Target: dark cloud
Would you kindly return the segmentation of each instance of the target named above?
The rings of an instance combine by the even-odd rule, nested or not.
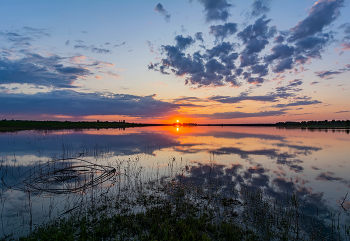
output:
[[[6,105],[0,105],[0,113],[9,115],[20,113],[24,115],[38,115],[42,114],[53,115],[64,115],[76,117],[91,115],[121,115],[137,117],[156,117],[171,113],[178,109],[181,105],[168,103],[154,99],[154,96],[140,96],[119,94],[105,93],[81,93],[70,90],[58,90],[45,93],[37,93],[32,95],[22,94],[0,94],[0,103],[6,103]]]
[[[164,17],[165,21],[169,22],[171,17],[172,16],[168,13],[167,9],[166,11],[165,9],[161,3],[158,3],[154,9],[155,11],[160,13]]]
[[[316,37],[312,36],[307,37],[299,40],[295,43],[296,47],[296,51],[298,54],[302,54],[307,56],[309,58],[321,59],[321,54],[323,51],[323,49],[328,42],[334,37],[328,34],[323,34],[325,35],[320,35]]]
[[[72,88],[75,81],[79,78],[85,77],[91,74],[89,70],[80,66],[64,66],[61,62],[66,59],[57,55],[52,55],[48,57],[44,57],[40,55],[32,53],[27,53],[25,57],[20,59],[0,58],[0,84],[9,84],[13,83],[22,84],[26,83],[28,84],[48,86],[64,88]]]
[[[209,33],[215,36],[216,41],[222,41],[226,38],[236,33],[237,31],[237,24],[235,23],[226,23],[223,25],[213,25],[208,28],[210,29]]]
[[[272,54],[266,56],[265,59],[268,62],[278,59],[281,59],[289,57],[293,55],[294,51],[294,47],[282,44],[281,44],[274,46],[271,50]]]
[[[100,48],[96,47],[93,45],[89,46],[80,44],[79,45],[75,45],[74,47],[75,49],[79,49],[90,50],[92,52],[96,53],[100,53],[105,54],[112,53],[112,51],[108,49],[104,48]]]
[[[252,9],[250,15],[254,17],[257,17],[270,11],[269,2],[271,1],[265,0],[254,0],[253,4],[251,5]]]
[[[70,45],[70,40],[67,40],[65,43],[65,45]]]
[[[324,28],[333,22],[339,14],[339,10],[343,5],[344,0],[319,0],[310,10],[308,16],[289,31],[278,31],[279,35],[274,40],[275,44],[268,53],[263,56],[261,55],[277,32],[276,26],[271,26],[271,20],[266,17],[265,12],[269,11],[269,0],[255,0],[253,3],[251,16],[260,17],[237,33],[237,23],[228,23],[210,26],[209,34],[215,37],[214,47],[208,49],[202,45],[203,50],[188,55],[182,52],[195,41],[190,36],[186,38],[180,35],[180,39],[177,35],[176,46],[163,45],[163,51],[166,55],[166,59],[162,59],[160,65],[153,69],[165,74],[173,73],[177,76],[185,76],[185,83],[199,87],[206,86],[222,86],[226,85],[241,86],[243,80],[250,84],[260,86],[267,81],[267,77],[271,72],[279,75],[285,72],[297,74],[305,70],[302,65],[310,63],[312,59],[321,59],[326,46],[335,39],[335,32],[323,32]],[[205,12],[210,13],[209,9],[224,9],[228,10],[231,6],[227,1],[199,0],[205,7]],[[303,82],[298,82],[276,89],[280,92],[293,91],[301,91],[301,88],[295,88]],[[320,77],[347,71],[341,69],[337,72],[315,72]],[[227,38],[235,34],[240,42],[222,42]],[[196,33],[195,39],[203,42],[203,33]],[[346,30],[348,25],[339,26]],[[287,38],[289,43],[283,44]],[[321,17],[327,13],[327,17]],[[310,100],[304,103],[310,103]],[[241,47],[240,51],[236,50]]]
[[[336,71],[317,71],[313,73],[320,78],[325,79],[330,79],[334,78],[333,75],[338,75],[344,72]]]
[[[291,88],[302,85],[303,83],[304,82],[300,79],[295,79],[291,81],[289,81],[289,85],[288,83],[287,88]]]
[[[40,29],[29,27],[23,27],[22,29],[11,31],[0,31],[0,36],[3,36],[7,42],[9,42],[16,46],[22,46],[26,47],[27,46],[31,46],[31,42],[37,39],[39,39],[43,37],[50,37],[50,35],[47,31],[46,29]]]
[[[257,85],[261,84],[265,82],[265,79],[260,77],[249,77],[248,79],[247,77],[247,82],[251,84],[255,84]]]
[[[268,74],[268,66],[267,64],[263,65],[257,65],[259,64],[251,66],[250,65],[250,70],[252,74],[256,74],[260,77],[265,76]]]
[[[273,68],[274,69],[272,69],[274,73],[282,73],[286,70],[288,69],[292,69],[293,67],[293,58],[287,58],[283,59],[279,61],[278,62]]]
[[[200,41],[203,42],[204,42],[203,35],[203,33],[202,32],[198,32],[195,34],[195,38]]]
[[[272,37],[276,33],[276,29],[273,27],[268,27],[268,23],[272,20],[270,19],[266,19],[265,15],[260,18],[256,20],[254,24],[250,25],[249,25],[243,30],[237,34],[238,38],[239,38],[245,43],[243,44],[248,44],[251,40],[258,39],[267,39]]]
[[[241,68],[254,65],[258,64],[260,59],[258,56],[258,54],[250,54],[252,55],[245,54],[241,54],[239,58],[240,62],[240,66]]]
[[[344,0],[320,0],[315,3],[309,11],[308,16],[304,19],[298,22],[298,24],[290,30],[292,34],[288,39],[289,42],[293,42],[298,40],[315,34],[322,31],[325,27],[331,24],[340,14],[339,9],[343,6]]]
[[[253,39],[247,43],[246,46],[246,47],[243,53],[247,55],[250,55],[254,53],[259,53],[264,49],[267,44],[269,44],[269,41],[265,39]]]
[[[349,113],[350,111],[339,111],[337,112],[333,112],[338,114],[339,113]]]
[[[276,107],[283,108],[295,106],[299,106],[312,105],[319,104],[323,103],[323,102],[316,100],[301,100],[299,101],[291,102],[287,104],[278,104],[274,106]]]
[[[233,7],[233,5],[227,2],[229,1],[226,0],[198,0],[198,2],[204,5],[204,10],[205,14],[206,22],[217,21],[226,21],[228,18],[230,14],[229,13],[229,8]]]
[[[235,112],[220,112],[212,114],[197,114],[193,116],[200,117],[206,117],[212,119],[233,119],[242,118],[261,117],[276,116],[280,116],[285,114],[287,113],[283,110],[278,110],[280,111],[265,111],[252,113],[240,112],[239,111]]]
[[[275,102],[279,101],[280,98],[285,98],[291,96],[292,96],[292,94],[280,93],[271,93],[266,95],[258,96],[249,96],[247,92],[243,92],[238,96],[233,97],[229,96],[213,96],[208,98],[209,100],[216,101],[222,103],[239,103],[243,101],[249,100],[263,102]]]
[[[196,102],[200,101],[201,102],[204,100],[197,97],[180,97],[172,100],[175,102],[181,102],[183,101]]]
[[[190,36],[184,37],[181,35],[179,35],[175,37],[176,47],[180,50],[184,50],[194,43],[196,41]]]
[[[117,44],[112,47],[118,47],[122,46],[126,44],[126,42],[122,42],[121,44]]]
[[[285,37],[284,36],[280,34],[279,36],[278,34],[278,36],[274,38],[274,42],[276,43],[280,43],[279,44],[283,42],[285,39]]]
[[[230,84],[236,86],[240,84],[236,82],[235,76],[232,73],[232,68],[235,67],[233,63],[234,59],[236,59],[238,55],[233,53],[235,45],[228,42],[224,42],[215,46],[211,49],[206,50],[205,54],[201,54],[200,52],[196,52],[192,55],[183,53],[182,50],[194,42],[194,40],[190,37],[185,38],[181,36],[177,36],[175,39],[177,46],[169,46],[171,45],[162,46],[163,50],[167,57],[167,58],[161,60],[161,63],[150,65],[148,68],[167,74],[166,69],[170,69],[172,73],[178,76],[186,76],[185,84],[196,85],[199,87],[211,85],[212,86],[220,86]]]
[[[211,49],[207,49],[206,52],[208,56],[209,59],[215,57],[223,56],[227,56],[228,54],[234,50],[235,46],[235,44],[231,44],[230,42],[223,42],[215,46]]]
[[[245,47],[241,54],[239,58],[241,63],[239,67],[245,67],[257,65],[259,63],[260,59],[258,55],[269,43],[268,39],[274,36],[277,30],[273,27],[269,27],[268,25],[271,19],[266,19],[265,14],[262,17],[256,20],[254,24],[248,26],[236,35],[237,37],[243,41]],[[263,78],[251,78],[249,82],[258,82],[262,83]],[[266,75],[268,71],[266,66],[264,71],[264,75]]]

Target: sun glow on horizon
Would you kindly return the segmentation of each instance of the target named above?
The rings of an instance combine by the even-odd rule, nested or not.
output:
[[[179,123],[179,120],[176,120],[177,123]]]

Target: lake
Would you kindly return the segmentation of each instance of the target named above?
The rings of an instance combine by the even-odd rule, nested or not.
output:
[[[344,201],[344,197],[350,189],[350,177],[349,173],[350,163],[350,136],[348,130],[320,130],[290,129],[271,127],[169,126],[130,128],[122,129],[105,129],[41,131],[25,131],[0,134],[1,221],[0,230],[0,237],[14,234],[25,234],[42,223],[67,214],[78,207],[80,203],[87,201],[93,202],[93,191],[101,196],[112,190],[120,179],[120,173],[133,173],[132,177],[125,174],[123,179],[138,178],[139,181],[156,180],[180,174],[188,180],[203,181],[210,175],[223,183],[231,183],[233,189],[241,186],[261,188],[268,197],[281,198],[294,193],[304,202],[305,211],[316,213],[326,220],[330,215],[344,212],[343,208],[350,210],[349,198]],[[349,223],[348,216],[341,215],[341,221]]]

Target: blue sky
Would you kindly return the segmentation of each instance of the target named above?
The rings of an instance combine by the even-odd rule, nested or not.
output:
[[[349,119],[350,115],[348,78],[350,69],[349,60],[350,40],[349,1],[343,0],[298,1],[276,0],[235,1],[223,0],[144,1],[29,1],[0,1],[0,119],[111,120],[124,119],[128,121],[167,123],[178,119],[202,123],[266,123],[295,120]]]

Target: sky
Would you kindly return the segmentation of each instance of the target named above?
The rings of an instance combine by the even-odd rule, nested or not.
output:
[[[30,120],[109,121],[123,121],[141,123],[171,123],[175,122],[216,123],[273,123],[283,121],[324,120],[350,120],[350,91],[349,86],[350,62],[350,11],[349,0],[252,0],[248,1],[228,0],[200,0],[158,1],[66,0],[54,1],[32,0],[0,1],[0,119]]]

